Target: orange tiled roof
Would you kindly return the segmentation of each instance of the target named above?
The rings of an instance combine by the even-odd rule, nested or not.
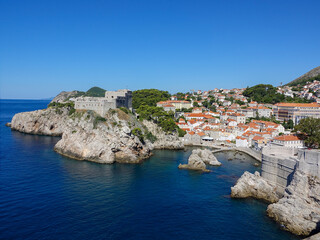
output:
[[[316,103],[279,103],[277,104],[276,105],[276,106],[285,107],[320,107],[320,105]]]
[[[297,141],[301,140],[296,136],[292,135],[283,135],[281,136],[273,138],[276,140],[283,141]]]
[[[256,140],[254,141],[265,139],[262,137],[258,136],[254,136],[252,140]]]

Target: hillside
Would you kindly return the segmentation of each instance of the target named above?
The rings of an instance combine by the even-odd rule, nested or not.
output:
[[[68,92],[64,91],[57,95],[51,102],[51,103],[56,102],[63,103],[67,101],[71,98],[74,98],[82,96],[95,97],[104,97],[105,95],[105,91],[107,91],[103,89],[98,87],[93,87],[86,91],[87,92],[79,91],[74,91]]]
[[[292,81],[285,85],[291,86],[304,85],[306,82],[316,80],[320,80],[320,66],[317,67],[306,73],[296,79]]]

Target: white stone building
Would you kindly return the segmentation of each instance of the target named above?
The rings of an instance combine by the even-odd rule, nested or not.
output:
[[[113,109],[121,107],[125,107],[131,110],[132,110],[132,93],[130,90],[122,89],[124,90],[112,91],[106,91],[105,93],[105,97],[79,97],[75,99],[75,109],[80,110],[92,110],[96,112],[102,116],[106,114],[109,109]]]

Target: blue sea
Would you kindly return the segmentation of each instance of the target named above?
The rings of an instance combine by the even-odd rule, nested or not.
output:
[[[252,199],[230,199],[230,189],[245,170],[253,172],[261,168],[254,166],[255,160],[241,156],[222,153],[216,157],[224,164],[220,167],[211,167],[212,173],[203,173],[177,169],[178,165],[187,161],[192,149],[184,151],[155,151],[151,158],[138,165],[123,164],[103,165],[95,163],[70,159],[62,156],[53,151],[53,147],[60,138],[30,135],[12,131],[3,124],[10,121],[15,113],[46,108],[49,101],[23,100],[0,100],[0,222],[0,239],[126,239],[184,239],[221,239],[232,240],[236,239],[291,240],[299,238],[284,231],[266,215],[267,203]]]

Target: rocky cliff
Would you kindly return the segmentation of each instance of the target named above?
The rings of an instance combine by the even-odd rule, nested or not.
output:
[[[11,122],[11,129],[19,131],[25,133],[32,134],[54,136],[62,136],[63,132],[67,131],[67,124],[70,120],[68,117],[69,110],[66,108],[49,108],[47,109],[34,111],[32,112],[25,112],[19,113],[14,115]]]
[[[102,117],[91,111],[76,111],[69,105],[61,105],[47,108],[47,109],[30,112],[19,113],[14,116],[11,122],[11,129],[22,132],[32,134],[55,136],[62,136],[62,139],[58,142],[54,148],[57,152],[68,157],[80,160],[85,160],[103,163],[123,162],[128,163],[137,163],[150,156],[152,149],[182,149],[183,145],[176,135],[166,135],[156,124],[145,121],[146,127],[131,114],[127,114],[118,109],[110,110],[106,116]],[[153,143],[144,136],[149,131],[154,133],[157,140]],[[141,129],[141,135],[136,136],[132,133],[134,129]]]
[[[294,175],[290,185],[285,189],[284,197],[280,199],[277,203],[269,205],[267,211],[268,215],[284,226],[287,230],[294,233],[298,235],[308,235],[312,233],[320,231],[320,179],[316,177],[308,175],[300,171],[296,171]]]
[[[260,176],[259,172],[255,172],[255,174],[252,174],[246,171],[237,182],[235,186],[231,188],[231,197],[236,198],[243,198],[252,197],[257,199],[261,199],[271,203],[277,202],[279,200],[279,196],[276,193],[276,187],[267,182],[267,181]]]
[[[154,123],[153,122],[144,120],[143,123],[146,127],[148,131],[152,133],[156,138],[156,140],[153,144],[153,147],[156,149],[183,149],[184,147],[183,143],[182,143],[177,134],[167,134],[158,126]]]

